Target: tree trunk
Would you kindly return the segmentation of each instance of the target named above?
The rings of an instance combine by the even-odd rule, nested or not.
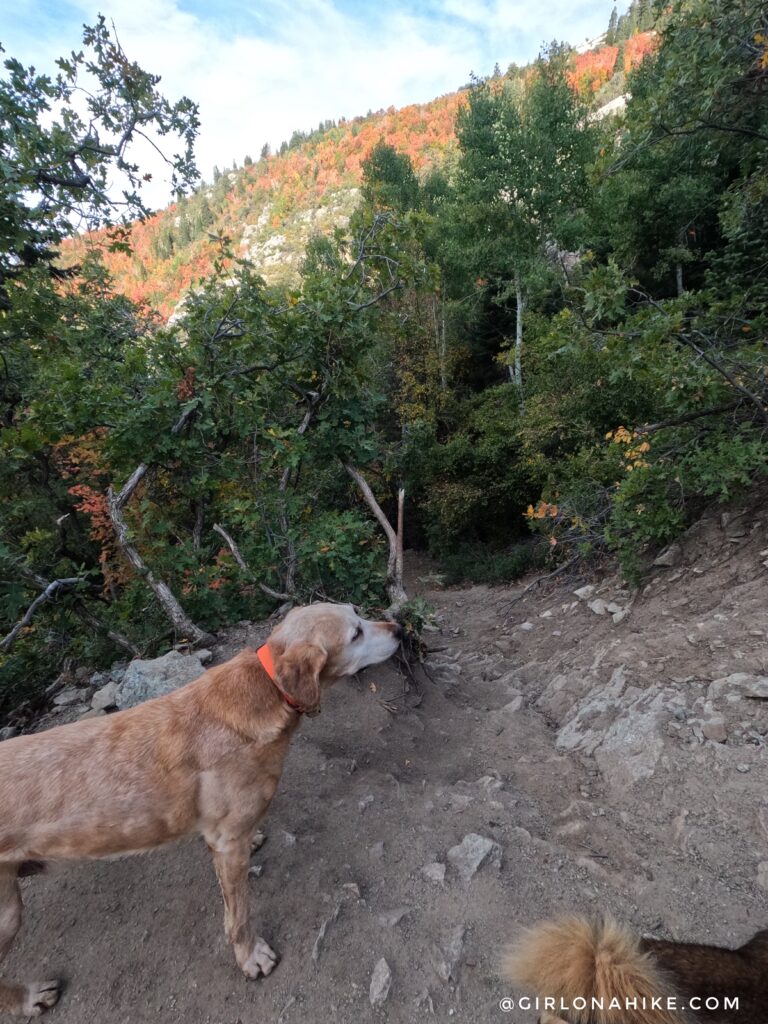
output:
[[[396,532],[385,515],[366,480],[358,470],[351,465],[345,463],[345,469],[359,487],[366,502],[381,526],[387,538],[389,546],[389,553],[387,569],[387,590],[390,601],[389,613],[394,613],[409,600],[403,584],[403,516],[405,492],[401,487],[398,491],[398,528]]]
[[[523,319],[526,302],[519,274],[516,270],[515,273],[516,311],[516,328],[514,358],[514,372],[510,366],[512,380],[518,389],[520,410],[524,409],[522,366],[523,324]]]
[[[676,276],[677,294],[680,298],[684,293],[683,264],[678,262],[676,266]]]

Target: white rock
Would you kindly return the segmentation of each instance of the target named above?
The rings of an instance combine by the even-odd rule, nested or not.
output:
[[[62,707],[77,703],[81,701],[84,695],[84,690],[74,687],[66,687],[57,694],[53,700],[53,704],[58,707]]]
[[[392,983],[392,973],[386,960],[382,957],[376,964],[374,968],[370,984],[369,993],[369,998],[371,1005],[374,1009],[380,1008],[386,1001],[389,995]]]
[[[582,600],[586,600],[592,596],[596,589],[594,585],[586,585],[574,591],[575,596]]]
[[[96,691],[91,701],[91,708],[94,710],[105,710],[116,706],[119,687],[117,682],[111,681]]]
[[[486,861],[493,861],[497,868],[500,867],[501,855],[501,847],[494,841],[475,833],[469,833],[463,839],[461,843],[453,847],[448,851],[447,858],[464,882],[469,881]]]
[[[421,872],[424,877],[430,881],[437,884],[443,884],[445,879],[446,869],[446,865],[438,862],[433,862],[423,867]]]
[[[673,543],[654,560],[653,565],[659,567],[676,567],[681,563],[683,556],[682,548],[679,544]]]
[[[122,709],[136,706],[144,701],[170,692],[196,679],[205,671],[200,656],[200,652],[184,655],[176,651],[171,651],[159,658],[148,660],[137,659],[129,664],[122,681],[117,699],[117,706]]]
[[[588,602],[588,608],[596,614],[601,616],[607,614],[608,606],[604,600],[600,598],[597,598],[592,601]]]

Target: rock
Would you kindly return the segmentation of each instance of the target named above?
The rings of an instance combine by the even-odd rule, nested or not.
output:
[[[323,921],[320,928],[313,947],[311,956],[314,963],[318,962],[327,931],[328,927],[337,920],[341,909],[341,903],[336,905],[333,913]]]
[[[7,726],[0,729],[0,741],[10,739],[18,735],[19,730],[13,726]]]
[[[374,1009],[379,1009],[386,1001],[389,995],[392,983],[392,973],[386,960],[382,957],[375,965],[370,983],[369,998],[371,1005]]]
[[[727,734],[725,720],[722,714],[716,713],[710,713],[707,717],[703,719],[701,726],[702,733],[705,738],[713,742],[722,743],[726,742]]]
[[[515,713],[521,709],[523,705],[524,699],[522,694],[518,694],[509,702],[503,706],[500,710],[502,713],[509,714]]]
[[[176,651],[171,651],[159,658],[148,660],[137,659],[130,663],[125,672],[117,697],[117,706],[121,709],[135,706],[149,699],[169,693],[199,677],[205,671],[200,656],[201,652],[182,654]]]
[[[430,881],[437,884],[443,884],[445,879],[446,869],[446,865],[438,862],[433,862],[423,867],[421,872],[424,877]]]
[[[514,628],[518,630],[527,632],[534,630],[534,624],[528,621],[522,623],[515,626]]]
[[[79,666],[75,671],[75,679],[77,684],[84,687],[89,681],[91,673],[87,667],[83,666]]]
[[[418,994],[415,1001],[417,1009],[423,1009],[431,1015],[434,1015],[434,1004],[428,988],[424,988]]]
[[[763,861],[758,864],[757,879],[758,885],[765,890],[768,890],[768,861]]]
[[[586,600],[594,594],[596,589],[594,585],[586,585],[573,592],[575,596],[582,600]]]
[[[619,611],[612,614],[612,619],[613,623],[617,625],[623,621],[627,617],[629,613],[629,609],[625,608]]]
[[[673,543],[654,560],[653,565],[657,567],[677,567],[682,562],[683,554],[681,546],[677,543]]]
[[[465,926],[461,925],[455,928],[448,946],[444,953],[436,947],[433,948],[433,966],[437,975],[443,982],[457,984],[460,976],[460,963],[464,945]]]
[[[369,794],[362,798],[358,802],[358,807],[361,813],[365,811],[374,801],[374,795]]]
[[[296,845],[297,841],[296,835],[286,830],[284,830],[282,834],[283,836],[283,842],[285,846],[291,847]]]
[[[711,681],[707,691],[707,698],[712,701],[724,697],[729,700],[734,697],[741,698],[748,698],[756,700],[768,700],[768,676],[758,676],[745,673],[733,673],[727,676]]]
[[[383,927],[394,928],[404,917],[410,913],[411,908],[403,906],[387,911],[385,911],[377,915],[377,920]]]
[[[251,840],[251,853],[257,852],[264,844],[267,838],[264,832],[258,829],[254,834]]]
[[[106,716],[106,710],[99,708],[96,709],[92,708],[87,710],[79,716],[79,720],[84,720],[93,718],[104,717]]]
[[[601,616],[607,614],[608,606],[604,600],[600,598],[597,598],[592,601],[588,602],[588,608],[596,614]]]
[[[259,864],[257,865],[253,865],[249,868],[248,873],[249,877],[253,877],[258,878],[262,876],[263,872],[263,865]]]
[[[58,707],[64,707],[81,702],[83,695],[82,689],[70,686],[60,691],[53,699],[53,704]]]
[[[447,856],[449,861],[464,882],[469,881],[486,861],[490,860],[495,863],[496,867],[500,867],[501,855],[501,847],[496,842],[475,833],[469,833],[463,838],[462,842],[449,850]]]
[[[116,682],[111,681],[99,689],[94,695],[91,701],[91,708],[94,710],[105,710],[116,706],[119,687]]]
[[[382,840],[370,846],[368,850],[369,857],[374,860],[381,860],[384,855],[384,844]]]

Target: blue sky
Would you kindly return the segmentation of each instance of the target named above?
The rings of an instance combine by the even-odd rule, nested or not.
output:
[[[542,43],[555,38],[579,44],[600,34],[606,28],[614,0],[423,0],[413,2],[353,0],[93,0],[8,0],[0,19],[0,40],[8,53],[43,70],[53,67],[54,58],[79,46],[82,23],[92,23],[99,11],[114,22],[127,55],[163,78],[163,89],[170,99],[186,94],[201,105],[202,128],[197,149],[200,171],[209,179],[214,164],[225,166],[249,153],[256,157],[265,141],[275,146],[296,129],[309,129],[326,119],[353,116],[386,107],[426,101],[464,85],[471,73],[488,74],[495,64],[524,63],[536,57]],[[151,198],[159,207],[168,200],[159,174]]]

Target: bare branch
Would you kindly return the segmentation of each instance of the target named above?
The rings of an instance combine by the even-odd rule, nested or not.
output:
[[[396,533],[376,499],[368,483],[359,471],[349,463],[344,463],[345,469],[358,486],[366,502],[381,526],[387,538],[389,546],[389,553],[387,571],[387,589],[391,603],[390,610],[394,610],[409,600],[403,584],[403,521],[404,491],[401,487],[398,492],[398,529]]]
[[[212,529],[224,539],[228,546],[239,568],[244,572],[250,575],[250,570],[232,536],[219,524],[214,524]],[[264,594],[276,600],[285,601],[294,601],[293,597],[289,594],[283,593],[275,590],[260,582],[256,583]]]
[[[36,612],[41,605],[53,599],[60,589],[72,587],[85,582],[83,577],[57,579],[47,584],[43,591],[30,605],[22,618],[4,638],[0,643],[0,652],[7,653],[11,648],[18,634],[31,623]]]
[[[743,404],[740,400],[718,406],[692,412],[665,421],[638,427],[636,429],[637,434],[649,434],[654,433],[669,427],[676,426],[702,418],[717,415],[737,409]]]
[[[154,593],[176,630],[185,637],[197,643],[206,642],[212,638],[206,633],[190,619],[179,602],[165,582],[156,578],[153,572],[146,564],[136,548],[129,539],[128,528],[122,513],[125,502],[132,492],[127,490],[128,484],[122,490],[116,497],[111,486],[106,493],[109,512],[118,545],[125,556],[143,578]],[[129,481],[129,485],[138,472],[138,468]]]

